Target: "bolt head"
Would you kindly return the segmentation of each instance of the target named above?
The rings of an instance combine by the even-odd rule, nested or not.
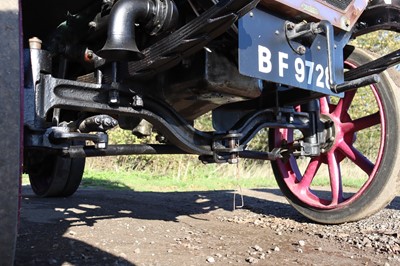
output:
[[[96,28],[97,27],[97,23],[94,21],[92,21],[88,23],[88,26],[91,28]]]
[[[116,98],[111,98],[109,102],[112,103],[118,103],[118,99]]]
[[[228,163],[231,164],[236,164],[240,161],[239,160],[238,158],[233,158],[235,159],[228,159]]]
[[[94,55],[93,51],[89,50],[87,52],[87,57],[88,59],[92,59],[94,56]]]
[[[290,22],[289,21],[286,25],[286,29],[290,31],[294,29],[295,25],[294,23]]]
[[[302,45],[301,45],[297,48],[297,51],[300,55],[304,55],[306,52],[306,47]]]
[[[97,143],[96,147],[99,149],[105,149],[106,147],[106,143]]]

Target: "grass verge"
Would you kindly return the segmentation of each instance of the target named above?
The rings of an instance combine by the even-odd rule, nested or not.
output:
[[[189,174],[181,176],[177,173],[172,173],[169,175],[158,175],[154,173],[143,171],[136,172],[132,171],[123,171],[119,172],[109,171],[102,171],[87,169],[85,171],[82,186],[87,187],[103,187],[111,189],[131,189],[137,191],[154,191],[158,192],[185,191],[227,190],[237,189],[238,187],[247,188],[276,187],[277,185],[273,176],[268,177],[256,176],[251,177],[245,176],[234,176],[223,171],[216,173],[214,171],[198,170],[195,175]]]

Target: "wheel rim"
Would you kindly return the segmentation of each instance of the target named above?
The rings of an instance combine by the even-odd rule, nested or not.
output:
[[[377,170],[379,167],[384,149],[385,137],[385,121],[384,112],[381,99],[378,93],[376,86],[370,86],[370,91],[372,92],[375,99],[377,111],[358,118],[352,118],[349,111],[357,91],[347,92],[344,97],[336,105],[329,102],[329,98],[324,97],[320,99],[321,115],[329,118],[335,124],[335,139],[327,151],[319,156],[311,159],[305,169],[301,170],[296,159],[292,155],[287,161],[277,160],[277,169],[280,173],[283,180],[290,192],[303,204],[310,207],[322,210],[329,210],[341,208],[347,206],[359,198],[371,184],[377,174]],[[366,156],[356,148],[355,144],[357,139],[357,134],[373,127],[378,127],[380,131],[380,142],[374,156]],[[356,190],[346,194],[343,190],[343,177],[340,166],[345,160],[350,162],[365,174],[365,180]],[[323,166],[329,170],[327,171],[330,185],[330,193],[322,195],[312,188],[313,181]],[[274,145],[277,147],[281,145],[282,141],[293,141],[293,130],[286,129],[274,130]],[[353,64],[346,62],[347,67],[352,68],[357,67]]]

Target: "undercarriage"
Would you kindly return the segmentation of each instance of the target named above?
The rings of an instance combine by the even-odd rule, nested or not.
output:
[[[38,28],[43,22],[31,13],[41,8],[31,8],[31,3],[26,2],[25,45],[31,48],[24,51],[26,76],[30,78],[25,83],[25,149],[47,149],[51,152],[58,152],[64,156],[75,157],[126,154],[147,151],[133,148],[108,146],[106,131],[119,124],[122,129],[133,130],[144,120],[150,123],[145,134],[150,134],[152,127],[162,134],[167,145],[146,150],[151,153],[190,153],[197,154],[207,161],[227,162],[238,156],[277,159],[284,155],[275,151],[266,152],[262,155],[245,150],[245,146],[261,128],[291,128],[301,130],[306,139],[310,136],[321,135],[310,143],[304,142],[296,145],[296,154],[317,156],[328,139],[320,129],[325,127],[315,112],[319,113],[318,106],[311,111],[295,112],[294,105],[315,105],[312,100],[320,98],[322,94],[331,94],[349,90],[376,82],[378,78],[376,74],[399,62],[398,51],[365,66],[370,72],[363,71],[359,68],[339,77],[335,75],[341,66],[337,59],[341,59],[350,48],[346,46],[344,55],[333,49],[338,44],[345,45],[351,36],[348,32],[336,42],[331,23],[297,23],[289,20],[283,21],[293,28],[292,40],[302,43],[323,33],[327,36],[327,50],[319,56],[328,58],[330,90],[300,91],[296,88],[244,76],[237,69],[238,37],[236,20],[255,7],[258,1],[222,1],[218,5],[180,1],[149,1],[144,4],[134,4],[135,1],[121,1],[111,9],[113,1],[91,1],[68,4],[59,16],[67,10],[77,10],[75,14],[69,13],[65,22],[51,21],[52,25],[60,23],[57,29]],[[193,120],[212,110],[216,132],[200,132],[192,126]],[[93,146],[73,146],[74,141],[92,141]],[[84,133],[79,128],[82,123],[89,123],[91,128]],[[389,17],[387,23],[380,24],[379,29],[393,27]],[[150,17],[148,9],[166,10]],[[365,13],[366,20],[357,22],[361,26],[371,22]],[[137,21],[146,25],[134,27]],[[110,119],[114,122],[110,125],[103,125]],[[131,23],[130,27],[122,27],[123,23]],[[304,152],[310,148],[304,146],[313,146],[310,153]],[[179,20],[187,21],[183,26]],[[261,8],[268,8],[268,3]],[[359,29],[356,33],[367,30]]]
[[[3,151],[0,155],[0,200],[0,254],[0,264],[12,264],[15,244],[20,186],[19,172],[28,174],[33,193],[41,197],[67,197],[73,195],[81,184],[86,157],[140,154],[195,154],[203,163],[223,163],[238,164],[240,157],[270,162],[279,188],[293,207],[312,221],[329,224],[357,221],[373,214],[386,206],[400,192],[400,73],[394,67],[400,64],[399,37],[393,39],[394,49],[386,55],[378,55],[357,47],[354,41],[382,30],[400,33],[400,0],[295,1],[291,0],[84,0],[62,1],[46,0],[30,1],[4,0],[0,5],[1,38],[0,101],[3,110],[0,129]],[[156,142],[130,143],[111,145],[108,133],[117,127],[141,138],[157,135]],[[211,117],[212,129],[207,131],[196,128],[195,122],[205,114]],[[251,142],[260,131],[264,133],[265,144],[262,150],[252,148]],[[348,181],[356,178],[359,185],[348,190]],[[327,186],[323,194],[317,184],[322,178]],[[387,41],[390,35],[385,33],[378,38]]]
[[[40,197],[67,197],[73,195],[80,185],[86,157],[140,154],[195,154],[203,163],[224,163],[237,164],[240,158],[270,161],[279,187],[290,203],[301,213],[313,221],[330,224],[355,221],[373,214],[387,205],[399,191],[400,159],[400,111],[399,72],[392,67],[400,64],[400,49],[378,56],[355,46],[353,40],[380,30],[400,32],[400,0],[293,1],[289,0],[130,0],[22,1],[20,10],[13,0],[5,0],[14,3],[12,11],[1,12],[7,32],[4,45],[0,49],[6,71],[0,73],[0,84],[5,94],[0,99],[5,111],[3,121],[14,121],[1,127],[1,138],[20,147],[24,173],[28,173],[33,191]],[[140,137],[157,134],[157,143],[110,145],[108,133],[118,127]],[[249,144],[260,131],[267,132],[265,150],[255,150]],[[195,121],[205,114],[211,114],[212,131],[204,131],[195,127]],[[327,179],[328,192],[322,195],[315,188],[318,178]],[[363,184],[347,193],[345,182],[353,177]],[[21,160],[10,156],[11,145],[6,147],[4,160],[8,166]],[[13,88],[8,76],[15,80],[20,71],[22,81],[21,90]],[[11,220],[0,220],[0,231],[17,220],[15,211]],[[21,131],[15,132],[15,117],[20,117],[17,106],[21,106]],[[18,199],[18,190],[3,187],[14,196],[6,199]],[[9,62],[18,62],[18,41],[21,55],[20,69]],[[355,170],[348,173],[342,169],[349,165]],[[15,25],[20,15],[20,32]],[[11,179],[4,179],[4,184],[14,184]],[[10,176],[12,171],[7,168],[3,172]],[[6,242],[14,242],[7,237]]]

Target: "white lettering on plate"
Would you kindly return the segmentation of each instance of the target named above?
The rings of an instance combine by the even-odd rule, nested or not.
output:
[[[293,73],[293,71],[285,71],[287,70],[294,69],[295,74],[295,78],[298,83],[306,83],[304,87],[307,87],[306,84],[315,86],[323,89],[325,88],[329,88],[328,68],[320,64],[317,64],[312,61],[305,60],[301,57],[297,57],[293,60],[289,60],[291,59],[289,54],[282,52],[278,52],[277,56],[278,58],[274,59],[271,50],[261,45],[258,45],[258,68],[259,72],[267,74],[271,73],[274,68],[278,67],[278,74],[280,78],[285,78],[285,75],[289,75],[289,73]],[[277,62],[278,66],[273,65],[273,62]]]
[[[284,59],[288,60],[287,59],[289,58],[287,53],[280,52],[278,53],[279,61],[279,75],[280,77],[284,77],[284,69],[288,69],[289,67],[289,65],[288,64],[284,62]]]
[[[270,73],[272,70],[272,64],[271,59],[272,55],[270,50],[266,47],[259,45],[258,48],[258,59],[259,71],[262,73]]]

